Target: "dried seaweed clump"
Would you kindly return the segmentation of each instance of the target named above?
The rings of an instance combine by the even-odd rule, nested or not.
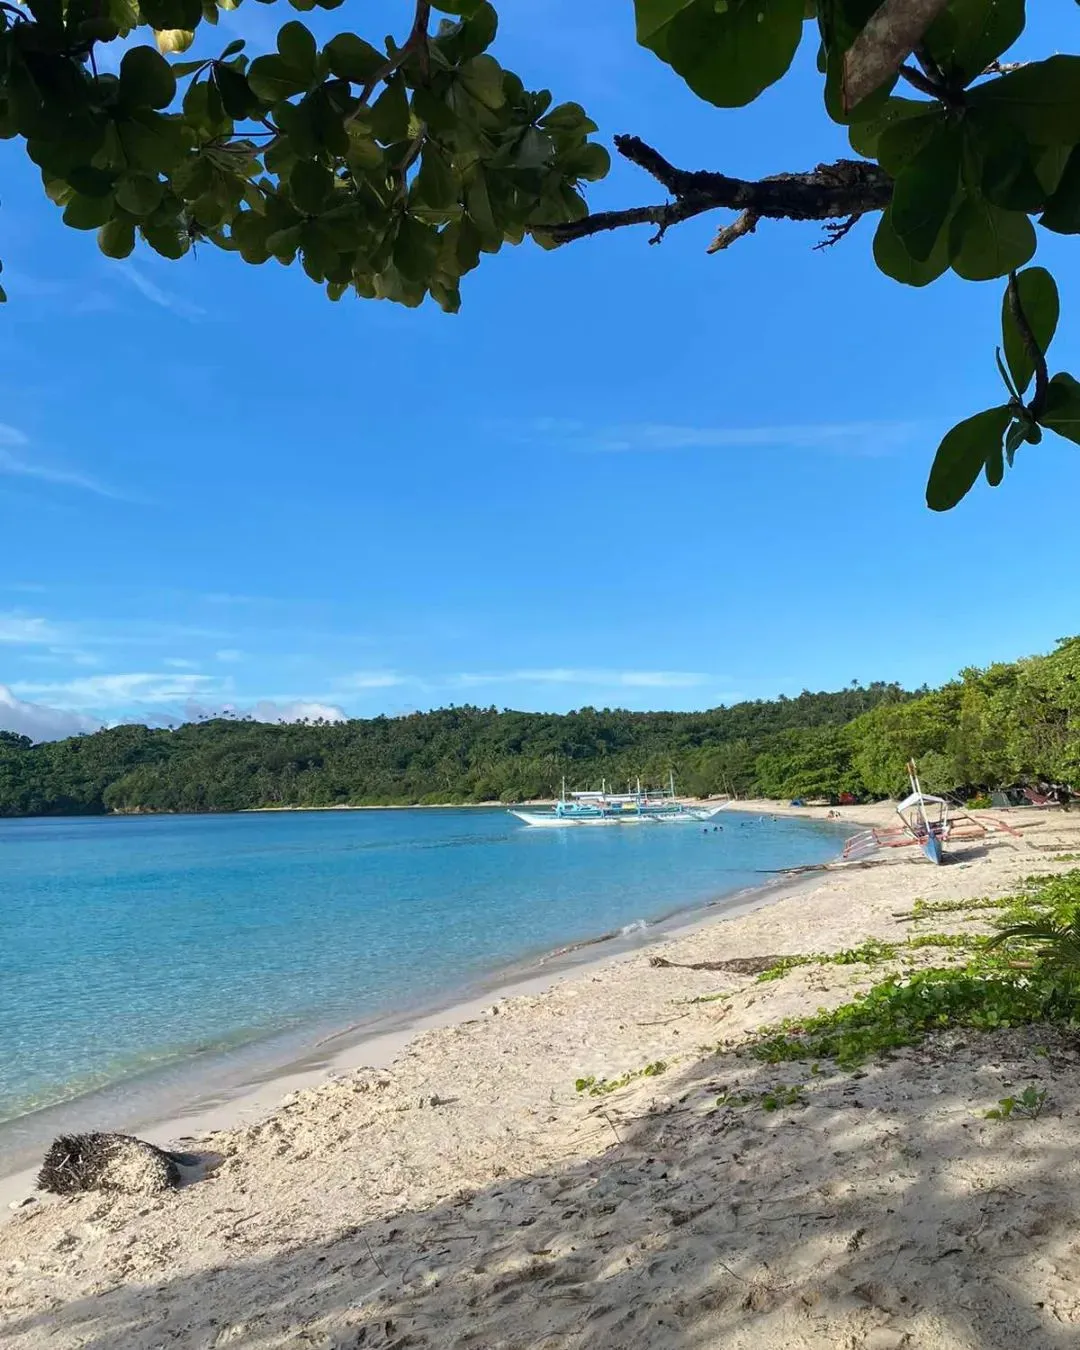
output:
[[[110,1191],[131,1194],[154,1194],[173,1188],[179,1183],[180,1175],[173,1155],[149,1143],[127,1135],[107,1133],[59,1136],[49,1148],[38,1176],[38,1185],[43,1190],[62,1195],[70,1195],[86,1191]]]

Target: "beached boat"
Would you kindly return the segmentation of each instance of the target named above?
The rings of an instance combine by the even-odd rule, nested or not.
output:
[[[997,832],[1016,836],[1017,832],[1002,821],[987,816],[977,820],[961,807],[949,802],[946,798],[925,793],[921,789],[914,760],[907,764],[911,792],[896,808],[902,824],[891,828],[872,828],[853,835],[845,843],[843,858],[847,862],[864,859],[882,849],[918,845],[928,860],[939,866],[944,860],[944,845],[951,840],[975,840]]]
[[[663,823],[700,823],[711,819],[731,803],[727,800],[707,806],[692,805],[676,796],[673,775],[667,790],[642,790],[639,780],[636,790],[623,793],[612,793],[604,783],[599,791],[578,791],[567,794],[564,780],[560,798],[550,810],[536,810],[514,807],[509,812],[527,825],[533,827],[552,828],[656,822]]]
[[[912,791],[896,808],[905,829],[919,846],[929,861],[937,865],[943,863],[943,844],[948,839],[950,829],[949,804],[945,798],[923,793],[919,781],[915,764],[912,759],[907,766]]]

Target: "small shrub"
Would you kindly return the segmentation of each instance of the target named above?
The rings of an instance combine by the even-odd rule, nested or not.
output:
[[[1032,1083],[1017,1096],[1011,1096],[999,1100],[998,1107],[985,1111],[984,1118],[997,1121],[1007,1121],[1015,1115],[1036,1121],[1042,1113],[1047,1100],[1047,1088],[1038,1088]]]
[[[594,1097],[610,1094],[640,1078],[657,1076],[665,1072],[668,1066],[666,1061],[657,1060],[637,1070],[629,1071],[618,1077],[610,1080],[602,1077],[598,1079],[592,1074],[575,1080],[575,1090],[579,1093],[585,1093]]]

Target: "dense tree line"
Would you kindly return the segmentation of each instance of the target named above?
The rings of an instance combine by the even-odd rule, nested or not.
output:
[[[264,806],[314,806],[523,800],[557,793],[564,775],[570,788],[598,786],[602,778],[621,784],[639,777],[648,784],[664,783],[672,769],[683,792],[753,791],[762,754],[792,735],[828,735],[880,705],[898,705],[911,696],[894,685],[875,685],[743,704],[697,713],[641,713],[587,708],[563,716],[460,706],[426,713],[325,724],[276,725],[227,719],[188,724],[172,730],[123,725],[89,735],[34,746],[24,738],[0,732],[0,815],[81,814],[114,811],[227,811]]]
[[[553,795],[564,777],[571,789],[641,780],[658,785],[674,770],[680,791],[780,797],[894,796],[906,789],[905,762],[914,755],[928,790],[971,792],[1017,782],[1080,782],[1080,638],[1064,639],[1050,655],[966,671],[940,689],[910,693],[885,682],[690,713],[645,713],[587,708],[563,715],[465,707],[331,724],[274,725],[225,718],[167,730],[128,725],[38,746],[10,733],[0,733],[0,815],[161,811],[229,811],[257,807],[512,801]]]

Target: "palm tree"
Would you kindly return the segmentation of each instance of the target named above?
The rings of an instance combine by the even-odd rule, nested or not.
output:
[[[1076,907],[1068,918],[1058,923],[1051,919],[1014,925],[1000,931],[988,944],[989,949],[1001,945],[1015,938],[1041,945],[1041,959],[1047,967],[1072,978],[1080,976],[1080,907]]]

